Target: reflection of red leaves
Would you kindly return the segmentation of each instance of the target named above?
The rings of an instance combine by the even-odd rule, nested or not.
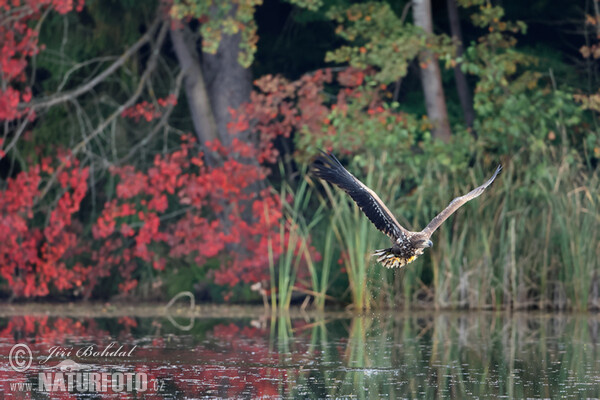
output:
[[[213,335],[220,339],[226,339],[230,340],[236,338],[240,330],[240,329],[236,324],[231,323],[227,325],[219,324],[213,328]]]
[[[294,392],[293,386],[280,384],[285,381],[296,380],[302,371],[281,367],[282,356],[292,365],[309,365],[317,356],[309,338],[310,329],[301,329],[303,322],[291,321],[299,339],[291,353],[280,353],[269,338],[269,325],[259,328],[238,322],[234,324],[219,324],[205,332],[211,343],[192,343],[186,342],[182,345],[173,344],[173,340],[165,340],[166,335],[152,339],[159,324],[140,324],[136,318],[123,316],[108,324],[103,319],[42,316],[14,316],[7,319],[0,329],[0,353],[8,354],[12,346],[19,342],[28,344],[35,359],[49,355],[54,346],[74,353],[92,344],[99,352],[115,341],[126,351],[133,350],[134,360],[123,360],[128,371],[147,374],[149,390],[153,382],[167,383],[170,389],[183,397],[214,397],[216,393],[228,398],[273,398],[290,397]],[[26,382],[28,375],[5,367],[0,372],[0,391],[8,392],[9,386],[15,382]],[[83,363],[94,372],[106,372],[110,367],[111,360],[96,360],[91,364],[85,359],[76,361]],[[46,365],[34,362],[29,373],[35,373],[57,365],[64,357],[55,354]],[[148,390],[144,398],[165,398],[162,393]],[[165,372],[164,365],[175,360],[178,367]],[[151,338],[150,342],[136,340],[140,336]],[[74,398],[72,393],[64,392],[64,398]],[[346,341],[339,347],[342,357]],[[102,326],[109,326],[111,331],[106,331]],[[232,361],[223,366],[222,360]],[[142,363],[135,360],[147,360]]]

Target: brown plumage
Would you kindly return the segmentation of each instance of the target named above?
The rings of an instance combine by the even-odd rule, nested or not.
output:
[[[316,159],[312,165],[312,171],[318,177],[338,186],[350,195],[364,213],[377,228],[391,238],[393,245],[389,248],[377,250],[372,254],[387,268],[402,267],[416,259],[419,255],[423,254],[424,249],[433,246],[430,237],[443,222],[459,208],[467,202],[479,196],[494,180],[502,169],[500,164],[492,177],[483,184],[464,195],[456,198],[441,212],[420,232],[409,231],[400,224],[378,196],[378,195],[360,181],[344,168],[334,155],[323,152]]]

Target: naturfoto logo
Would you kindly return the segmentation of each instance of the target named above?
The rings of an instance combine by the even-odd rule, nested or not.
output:
[[[61,391],[74,392],[103,393],[110,392],[114,393],[127,392],[145,392],[149,390],[160,391],[163,383],[155,379],[149,380],[147,374],[143,372],[117,371],[98,371],[102,360],[111,360],[111,364],[118,358],[130,358],[137,346],[127,349],[115,342],[111,342],[107,346],[87,345],[77,348],[73,347],[53,346],[39,363],[44,367],[38,372],[37,387],[37,392],[56,392]],[[9,362],[12,369],[18,372],[25,372],[31,368],[33,359],[31,350],[27,344],[15,344],[11,350],[9,356]],[[79,363],[70,358],[94,359],[94,364]],[[14,391],[30,391],[34,386],[29,382],[27,387],[15,387]],[[51,359],[63,359],[53,366]]]

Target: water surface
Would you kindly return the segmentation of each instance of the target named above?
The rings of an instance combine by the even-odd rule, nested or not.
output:
[[[166,317],[161,309],[140,313],[75,312],[59,308],[45,313],[13,312],[0,317],[0,390],[4,398],[81,398],[76,385],[70,393],[61,387],[40,386],[40,373],[45,373],[49,380],[66,379],[65,361],[76,363],[75,373],[91,376],[134,376],[134,386],[100,390],[101,398],[420,398],[600,398],[600,359],[597,347],[600,317],[594,314],[562,314],[469,312],[435,313],[422,311],[407,313],[374,313],[365,315],[333,314],[302,314],[272,317],[252,309],[227,315],[227,309]],[[32,352],[32,366],[22,373],[11,368],[9,354],[15,344],[26,344]],[[139,391],[134,388],[143,378],[146,385]],[[89,387],[79,386],[86,394]]]

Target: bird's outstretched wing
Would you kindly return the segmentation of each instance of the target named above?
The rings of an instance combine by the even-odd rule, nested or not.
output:
[[[423,229],[422,233],[425,233],[428,237],[451,215],[463,205],[469,201],[481,195],[488,186],[490,186],[502,169],[502,165],[499,165],[494,174],[490,179],[480,186],[474,189],[465,195],[456,198],[441,212]]]
[[[360,181],[344,168],[333,154],[328,154],[322,151],[322,154],[317,157],[312,165],[312,172],[318,177],[338,186],[350,195],[364,213],[377,228],[395,241],[395,240],[408,232],[405,228],[401,226],[390,211],[378,196],[378,195]]]

